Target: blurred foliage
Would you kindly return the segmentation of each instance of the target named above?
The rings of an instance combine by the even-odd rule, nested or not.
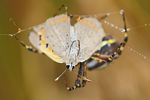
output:
[[[87,0],[44,0],[40,1],[34,0],[0,0],[0,34],[4,34],[15,33],[20,26],[21,30],[37,24],[42,23],[48,18],[52,16],[62,4],[67,4],[68,9],[67,12],[74,14],[95,14],[113,12],[117,12],[122,9],[125,11],[127,26],[132,29],[128,32],[129,36],[129,41],[125,49],[119,59],[115,60],[114,63],[105,69],[101,70],[92,71],[88,71],[88,78],[94,82],[88,84],[83,88],[68,92],[63,82],[64,78],[62,77],[56,84],[53,80],[65,70],[65,64],[57,64],[47,57],[43,55],[37,54],[30,52],[24,48],[13,38],[8,36],[4,36],[0,35],[0,96],[0,100],[58,100],[92,100],[90,99],[97,100],[150,100],[150,94],[150,55],[149,51],[150,51],[149,39],[150,35],[150,27],[146,27],[132,28],[134,27],[146,24],[146,23],[150,22],[150,10],[149,6],[150,2],[149,0]],[[123,36],[119,34],[115,34],[116,30],[111,28],[107,28],[108,26],[104,25],[106,32],[115,36],[120,42]],[[25,42],[26,44],[31,45],[28,40],[29,30],[18,35],[19,39]],[[74,84],[76,77],[74,73],[67,72],[67,81],[70,86]],[[146,61],[140,56],[133,52],[128,49],[128,46],[141,53],[147,57]],[[109,20],[113,23],[117,25],[118,16],[114,17],[114,18],[110,16]],[[16,24],[16,26],[8,20],[12,17]],[[59,12],[64,13],[65,9]],[[124,26],[119,25],[120,28]]]

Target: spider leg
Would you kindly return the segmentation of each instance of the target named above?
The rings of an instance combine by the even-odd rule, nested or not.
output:
[[[85,86],[87,81],[90,82],[92,81],[86,78],[86,63],[84,62],[80,62],[80,65],[78,73],[77,78],[75,82],[75,85],[71,87],[68,86],[66,80],[66,78],[64,82],[68,91],[71,91],[77,88],[84,87]],[[82,77],[83,78],[82,83],[81,85],[80,81]],[[83,72],[83,77],[82,75]]]
[[[124,25],[124,41],[120,43],[120,44],[116,50],[112,55],[102,55],[99,53],[94,53],[91,58],[96,61],[100,63],[105,62],[103,63],[108,62],[110,62],[114,59],[118,58],[119,54],[120,56],[128,40],[127,30],[126,25],[124,12],[122,10],[122,14]]]
[[[111,56],[109,55],[103,55],[99,53],[95,53],[92,55],[102,59],[107,59]]]
[[[104,62],[104,63],[108,62],[104,59],[103,59],[96,57],[91,57],[91,59],[96,61],[100,63]]]
[[[28,50],[35,53],[39,53],[44,54],[44,53],[36,49],[33,49],[32,47],[25,44],[21,41],[20,41],[16,35],[14,34],[13,33],[13,37],[23,46]]]
[[[54,18],[62,8],[66,6],[64,3],[56,12],[53,16]]]
[[[81,62],[80,65],[79,71],[77,77],[77,81],[76,79],[75,85],[77,85],[79,87],[84,87],[85,86],[87,81],[90,82],[92,81],[86,78],[87,72],[86,66],[86,62]],[[80,81],[82,73],[83,73],[82,80],[82,84],[81,86]]]
[[[32,52],[44,54],[46,54],[36,49],[33,49],[32,47],[25,44],[21,41],[20,41],[16,35],[16,34],[11,35],[23,46],[27,49]],[[61,9],[65,6],[67,5],[63,4],[56,12],[53,16],[54,18],[56,16]],[[39,39],[41,39],[40,35],[39,34]],[[19,31],[21,31],[20,29]],[[46,43],[46,45],[47,45],[47,44]]]
[[[82,75],[83,69],[83,62],[81,62],[80,65],[77,77],[77,80],[75,81],[75,85],[80,88],[81,86],[80,80]]]
[[[127,30],[126,25],[125,18],[124,11],[121,12],[123,18],[124,26],[124,41],[120,43],[120,44],[116,51],[107,59],[105,60],[108,62],[114,59],[116,54],[121,55],[122,52],[128,40]]]
[[[87,81],[89,82],[93,82],[92,81],[86,78],[87,73],[86,62],[84,62],[83,65],[83,74],[82,87],[84,87],[85,86]]]
[[[99,53],[94,53],[91,58],[92,59],[100,63],[104,62],[108,62],[106,60],[110,58],[111,55],[103,55]],[[117,59],[118,58],[118,54],[117,53],[114,57],[114,59]]]

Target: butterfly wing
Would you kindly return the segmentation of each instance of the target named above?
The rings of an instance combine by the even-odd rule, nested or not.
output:
[[[66,56],[66,51],[69,47],[70,35],[70,17],[64,14],[48,19],[45,24],[45,38],[48,43],[51,47],[54,52],[59,56],[63,58]]]
[[[29,38],[30,42],[32,43],[35,48],[37,48],[37,49],[45,54],[53,60],[59,63],[63,63],[63,61],[61,57],[57,56],[55,52],[53,52],[51,48],[47,42],[44,37],[45,33],[45,29],[44,28],[45,24],[46,23],[42,24],[36,27],[34,27],[32,32],[30,33]]]
[[[75,31],[77,34],[77,38],[80,42],[80,50],[79,54],[78,58],[79,56],[79,61],[84,61],[91,57],[91,56],[100,46],[102,42],[102,38],[104,37],[105,33],[102,27],[100,22],[97,19],[93,18],[84,18],[80,20],[78,20],[78,21],[74,26]]]

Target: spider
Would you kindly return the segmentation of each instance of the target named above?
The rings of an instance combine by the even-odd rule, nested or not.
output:
[[[100,48],[100,49],[95,52],[96,53],[104,55],[110,55],[115,52],[117,48],[119,45],[119,43],[115,40],[117,39],[115,39],[110,35],[108,35],[102,39],[102,44]],[[106,63],[107,62],[104,62],[100,63],[96,61],[91,58],[89,58],[86,62],[87,69],[90,70],[100,69],[104,68],[111,62],[113,61],[111,61]],[[117,59],[118,58],[118,54],[117,53],[114,57],[114,59]],[[96,57],[94,54],[93,57]]]
[[[124,27],[124,32],[125,36],[124,37],[124,41],[119,44],[121,45],[117,45],[117,48],[112,47],[112,45],[110,46],[114,49],[112,53],[104,54],[100,51],[109,51],[106,47],[101,45],[106,39],[106,41],[110,41],[112,39],[107,36],[105,36],[105,32],[101,26],[101,20],[105,19],[109,15],[104,15],[103,17],[99,18],[90,17],[90,16],[85,17],[77,16],[69,14],[65,14],[57,15],[57,13],[66,5],[62,5],[53,16],[54,17],[50,18],[44,23],[37,26],[33,27],[33,31],[30,33],[29,38],[30,41],[36,49],[33,49],[32,47],[25,44],[17,38],[16,34],[11,35],[16,39],[16,40],[28,50],[36,53],[40,53],[46,55],[56,62],[61,63],[66,63],[66,65],[67,69],[58,77],[54,80],[57,81],[67,70],[72,71],[74,71],[74,68],[78,65],[80,66],[79,69],[75,83],[75,85],[71,87],[69,87],[65,81],[66,86],[69,91],[73,90],[77,88],[83,87],[85,86],[87,81],[90,82],[92,81],[86,78],[86,62],[87,64],[89,64],[91,59],[98,62],[98,63],[103,64],[111,62],[114,59],[118,57],[118,55],[121,55],[121,53],[128,39],[126,26],[124,12],[122,11],[121,13],[123,17]],[[71,18],[73,17],[77,17],[77,20],[74,26],[71,25]],[[81,77],[82,79],[82,85],[80,82]],[[87,67],[88,69],[92,69],[88,67]],[[100,50],[96,49],[100,48]],[[96,67],[91,68],[93,69]],[[102,46],[101,48],[99,47]]]

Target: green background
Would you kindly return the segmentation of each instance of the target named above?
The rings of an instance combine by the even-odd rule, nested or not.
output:
[[[54,79],[59,75],[66,69],[65,64],[60,64],[56,63],[50,59],[46,56],[40,54],[36,54],[28,51],[22,46],[13,38],[8,36],[4,36],[0,35],[0,100],[93,100],[150,100],[150,52],[149,54],[150,48],[149,42],[150,32],[150,27],[141,27],[132,29],[128,32],[129,36],[129,40],[122,54],[119,59],[115,60],[110,66],[102,70],[88,71],[88,78],[92,80],[92,83],[88,83],[84,88],[73,90],[75,91],[68,92],[64,84],[64,76],[59,81],[55,83]],[[146,24],[146,23],[150,22],[150,6],[149,8],[150,0],[43,0],[39,1],[35,0],[0,0],[0,34],[6,34],[13,33],[17,32],[18,27],[24,29],[44,22],[56,12],[59,7],[63,4],[67,4],[68,9],[67,12],[73,14],[85,15],[90,14],[102,14],[110,12],[119,12],[122,8],[125,12],[125,16],[127,25],[130,28]],[[106,32],[116,37],[120,42],[123,38],[123,34],[113,28],[111,28],[107,25],[104,24],[104,28]],[[107,20],[120,27],[123,27],[122,22],[122,18],[118,13],[113,16],[110,16]],[[19,39],[23,41],[27,44],[31,45],[28,40],[28,35],[31,30],[29,30],[18,34]],[[72,72],[67,72],[67,81],[70,86],[74,85],[74,82],[77,76]],[[148,57],[146,60],[132,51],[127,48],[130,47]],[[10,23],[9,18],[13,18],[13,19],[17,25],[15,26],[11,21]],[[63,9],[60,13],[66,12]]]

